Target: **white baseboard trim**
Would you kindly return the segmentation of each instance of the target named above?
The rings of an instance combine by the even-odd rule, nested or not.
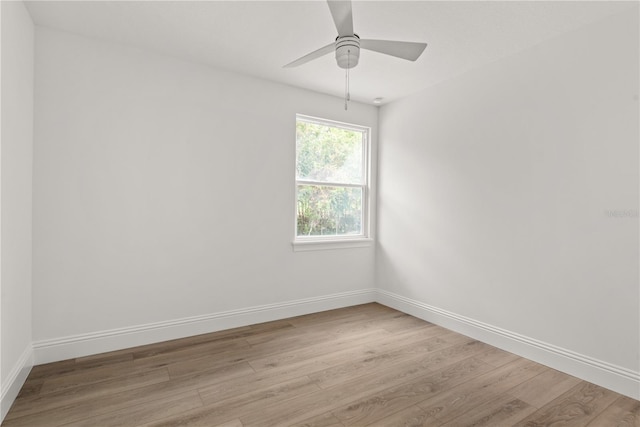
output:
[[[7,380],[3,379],[0,394],[0,422],[1,424],[8,412],[25,382],[34,364],[34,356],[33,349],[30,344],[24,351],[8,375]]]
[[[489,344],[566,373],[625,395],[640,401],[640,373],[583,355],[469,318],[408,298],[378,288],[376,301],[382,304]]]
[[[91,333],[33,342],[36,365],[85,356],[170,340],[276,320],[355,305],[374,302],[376,295],[375,288],[360,290],[258,306],[204,315]]]

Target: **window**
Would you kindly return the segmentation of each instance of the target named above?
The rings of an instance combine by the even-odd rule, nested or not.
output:
[[[368,163],[369,129],[364,127],[297,115],[296,132],[296,242],[350,241],[368,238]]]

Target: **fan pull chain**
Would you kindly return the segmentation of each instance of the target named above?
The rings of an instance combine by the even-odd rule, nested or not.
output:
[[[350,92],[349,81],[350,59],[350,50],[348,50],[347,61],[347,67],[345,71],[345,112],[348,108],[348,101],[350,101]]]
[[[347,105],[348,99],[348,86],[349,76],[349,72],[348,68],[346,69],[345,70],[345,102],[344,104],[345,112],[348,108],[348,103]]]

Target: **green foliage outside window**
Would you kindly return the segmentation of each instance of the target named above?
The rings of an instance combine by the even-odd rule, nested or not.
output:
[[[362,235],[363,225],[363,186],[364,182],[363,155],[364,136],[362,131],[347,129],[302,121],[298,120],[296,134],[297,170],[297,232],[298,236],[341,235]]]

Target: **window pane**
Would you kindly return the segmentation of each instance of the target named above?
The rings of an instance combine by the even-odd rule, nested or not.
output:
[[[298,120],[296,130],[297,178],[325,182],[359,184],[363,183],[363,132],[306,122]]]
[[[297,189],[298,195],[297,218],[297,236],[344,235],[362,235],[362,188],[303,185],[298,185]]]

